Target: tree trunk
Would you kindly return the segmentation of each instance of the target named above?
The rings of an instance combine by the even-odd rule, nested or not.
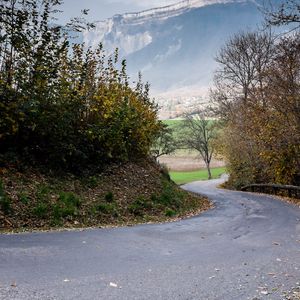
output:
[[[208,173],[208,180],[212,179],[211,171],[210,168],[210,164],[209,163],[207,164],[206,165]]]

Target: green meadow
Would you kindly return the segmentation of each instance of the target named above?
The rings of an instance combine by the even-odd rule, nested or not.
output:
[[[203,180],[207,180],[208,178],[208,174],[206,169],[202,169],[197,171],[183,172],[176,172],[171,171],[170,174],[172,180],[176,183],[180,185],[195,181]],[[211,170],[213,179],[219,178],[220,176],[226,172],[226,168],[224,167],[220,167],[218,168],[212,168]]]

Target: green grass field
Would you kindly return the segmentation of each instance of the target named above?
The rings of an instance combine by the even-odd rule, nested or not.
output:
[[[184,122],[183,121],[182,119],[171,119],[167,120],[164,120],[163,123],[171,127],[177,126],[181,124],[180,123]]]
[[[187,172],[170,172],[171,179],[176,183],[179,185],[188,183],[193,181],[206,180],[208,179],[208,174],[206,169],[200,169],[202,170]],[[214,178],[219,178],[222,174],[226,172],[226,171],[225,167],[221,167],[219,168],[215,168],[211,169],[213,179]]]
[[[172,128],[175,128],[180,126],[184,121],[184,119],[168,119],[170,120],[165,120],[162,122]],[[215,122],[215,120],[210,120],[210,122]]]

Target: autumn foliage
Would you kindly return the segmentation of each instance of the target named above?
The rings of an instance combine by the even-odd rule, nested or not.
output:
[[[101,44],[96,50],[86,49],[84,45],[72,43],[68,29],[53,25],[53,16],[61,1],[49,0],[45,1],[35,0],[0,0],[0,138],[0,157],[2,162],[12,158],[19,161],[65,168],[77,171],[82,168],[90,166],[100,166],[111,161],[121,161],[148,155],[151,146],[161,127],[161,123],[157,119],[157,109],[148,96],[149,87],[139,80],[135,87],[131,87],[126,72],[126,61],[119,62],[117,49],[113,55],[107,56]]]
[[[216,85],[212,95],[215,111],[224,120],[225,127],[222,137],[222,151],[228,162],[228,167],[230,174],[230,183],[237,188],[250,183],[274,183],[300,185],[300,34],[295,32],[285,37],[275,38],[269,34],[259,33],[245,33],[239,34],[232,38],[220,52],[218,56],[219,68],[216,74]]]

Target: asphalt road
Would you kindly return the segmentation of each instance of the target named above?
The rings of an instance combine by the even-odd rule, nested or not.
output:
[[[194,218],[172,223],[110,229],[101,229],[67,232],[37,233],[10,235],[0,235],[0,299],[119,299],[185,299],[207,300],[212,299],[230,300],[257,299],[285,299],[283,293],[298,285],[300,280],[300,209],[267,196],[221,190],[214,187],[221,181],[214,180],[209,182],[196,182],[184,186],[185,189],[207,195],[214,201],[216,208]]]

